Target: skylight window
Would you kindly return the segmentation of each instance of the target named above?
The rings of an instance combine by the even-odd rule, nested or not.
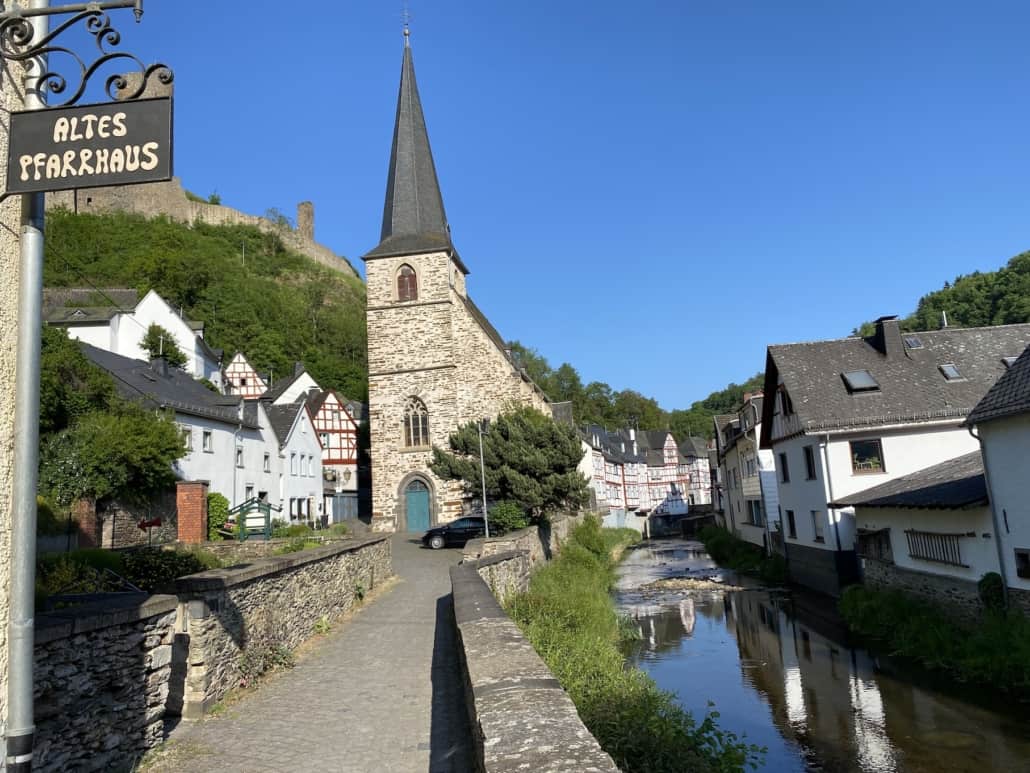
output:
[[[938,366],[947,381],[963,380],[965,378],[954,364],[949,363]]]
[[[904,337],[904,341],[907,348],[912,349],[919,349],[923,348],[923,344],[921,340],[918,336],[913,335],[909,335]]]
[[[1006,368],[1010,368],[1014,364],[1018,358],[1017,356],[1005,356],[1007,357],[1002,357],[1002,361]]]
[[[879,384],[868,370],[859,370],[842,373],[842,377],[849,392],[852,393],[877,391],[881,388]]]

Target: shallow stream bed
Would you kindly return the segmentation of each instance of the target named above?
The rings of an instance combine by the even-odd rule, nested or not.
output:
[[[839,771],[935,773],[986,773],[990,771],[1030,771],[1030,706],[936,679],[850,644],[847,630],[829,598],[767,587],[717,567],[698,542],[658,539],[628,553],[621,565],[615,599],[622,613],[631,615],[640,628],[641,641],[630,655],[631,661],[649,673],[662,688],[676,693],[681,704],[700,718],[713,702],[723,729],[747,736],[748,741],[767,747],[765,771]],[[699,581],[683,589],[652,586],[658,580],[683,577]]]

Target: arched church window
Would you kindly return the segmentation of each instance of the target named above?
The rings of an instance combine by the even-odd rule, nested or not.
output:
[[[403,424],[404,446],[410,448],[426,447],[430,445],[428,422],[428,413],[424,403],[417,398],[413,397],[408,400],[405,408]]]
[[[397,279],[398,301],[413,301],[418,299],[417,276],[414,270],[408,265],[403,265],[398,272]]]

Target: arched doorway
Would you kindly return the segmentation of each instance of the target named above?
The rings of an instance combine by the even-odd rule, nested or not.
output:
[[[406,527],[408,532],[423,532],[430,528],[431,519],[430,492],[426,483],[419,479],[413,479],[405,487],[403,492],[405,505]]]

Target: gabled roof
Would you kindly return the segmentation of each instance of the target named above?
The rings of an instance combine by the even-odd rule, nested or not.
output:
[[[988,505],[988,497],[981,454],[976,451],[845,497],[828,506],[838,508],[852,506],[945,509],[958,509]]]
[[[180,413],[211,419],[234,425],[242,423],[238,415],[240,399],[212,392],[182,370],[169,366],[163,370],[145,361],[132,359],[80,342],[79,345],[85,356],[110,374],[120,395],[126,398],[154,408],[169,407]],[[257,428],[244,411],[242,422],[247,428]]]
[[[695,457],[698,458],[707,458],[707,444],[702,438],[694,436],[690,436],[679,445],[679,450],[682,455],[687,458]]]
[[[68,325],[107,322],[121,311],[115,306],[106,306],[104,307],[57,307],[44,309],[43,316],[44,321],[52,325]]]
[[[265,409],[272,429],[280,445],[285,446],[298,415],[304,406],[304,402],[296,402],[282,405],[266,404]]]
[[[265,401],[273,402],[283,395],[303,373],[304,370],[278,380],[267,389],[259,398]]]
[[[1019,414],[1030,412],[1030,346],[1028,346],[1018,358],[990,389],[969,415],[965,423],[970,426]]]
[[[416,81],[411,49],[405,37],[401,74],[380,241],[379,245],[365,255],[363,259],[438,251],[454,252]]]
[[[781,378],[796,413],[798,432],[819,432],[902,423],[917,423],[962,418],[969,414],[1006,368],[1001,358],[1022,352],[1030,342],[1030,323],[980,328],[950,328],[904,335],[905,339],[917,336],[922,346],[911,348],[904,342],[896,320],[887,319],[878,322],[878,334],[869,338],[852,338],[773,346],[768,347],[764,394],[775,395]],[[850,393],[842,376],[847,372],[867,370],[879,387],[874,390]],[[765,400],[762,419],[762,448],[772,444],[773,418],[778,400]],[[940,367],[949,364],[955,365],[963,378],[947,380]]]

